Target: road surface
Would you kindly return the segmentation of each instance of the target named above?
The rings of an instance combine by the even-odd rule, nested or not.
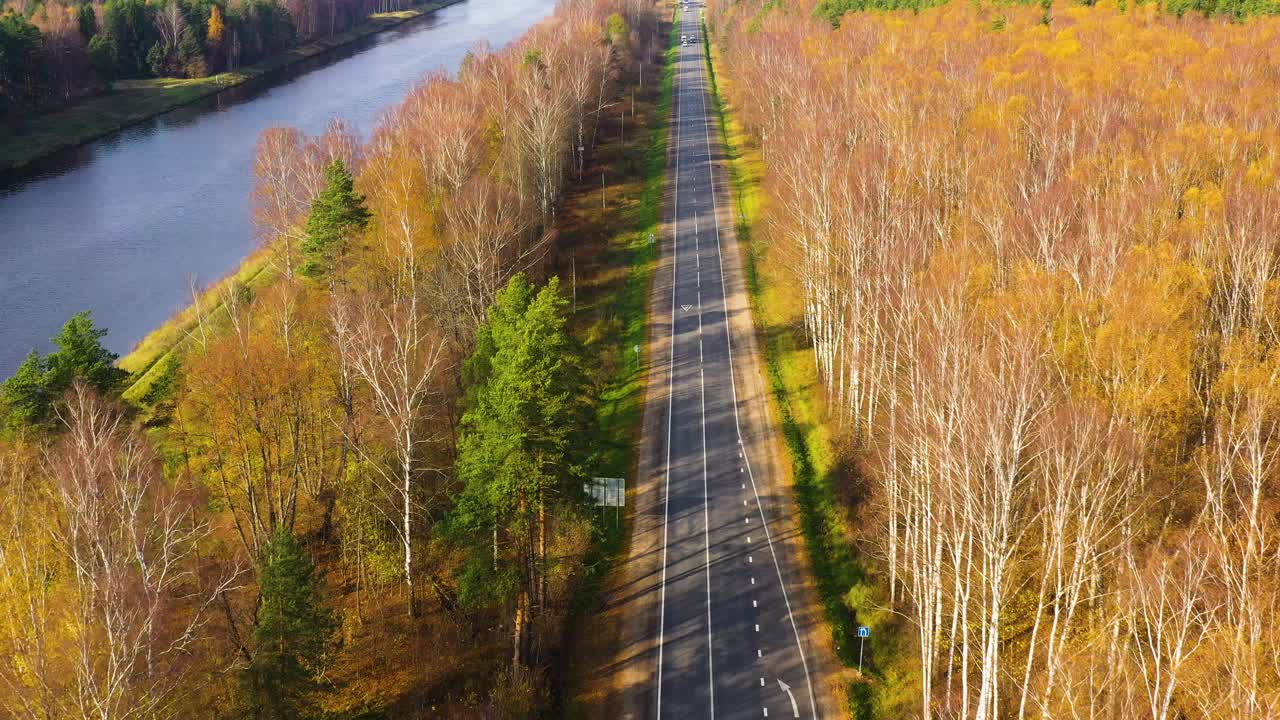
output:
[[[698,3],[679,13],[680,33],[691,40],[679,47],[674,79],[674,122],[670,171],[672,281],[663,499],[657,665],[652,681],[651,712],[658,718],[812,718],[818,715],[810,666],[793,611],[789,582],[794,575],[770,525],[771,514],[790,508],[764,489],[769,480],[754,473],[766,463],[752,463],[755,444],[741,441],[760,434],[746,424],[766,419],[743,412],[734,375],[735,347],[727,317],[726,272],[721,250],[721,225],[732,215],[719,213],[714,162],[720,156],[700,29]],[[725,227],[726,243],[733,240]]]

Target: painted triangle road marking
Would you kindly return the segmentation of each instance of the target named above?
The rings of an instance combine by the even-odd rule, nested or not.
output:
[[[684,304],[686,305],[681,305],[682,309],[682,310],[687,312],[691,307],[691,305],[690,305]]]

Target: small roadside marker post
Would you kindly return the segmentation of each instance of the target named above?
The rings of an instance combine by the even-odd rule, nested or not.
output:
[[[863,649],[866,637],[869,637],[870,629],[868,626],[860,625],[857,628],[857,636],[860,642],[858,668],[860,673],[862,670]]]

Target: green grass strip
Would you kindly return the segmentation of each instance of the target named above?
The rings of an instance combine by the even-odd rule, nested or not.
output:
[[[638,441],[642,419],[647,357],[648,297],[658,255],[657,237],[660,230],[668,141],[668,126],[672,99],[673,75],[678,29],[673,25],[661,79],[659,102],[642,160],[644,183],[640,201],[629,224],[636,229],[608,242],[617,264],[628,266],[628,275],[620,291],[600,303],[600,309],[609,321],[604,326],[619,329],[599,342],[602,348],[615,348],[615,361],[598,406],[595,445],[599,450],[597,470],[602,477],[633,477],[638,458]],[[585,559],[585,572],[573,599],[572,618],[586,618],[597,603],[609,574],[625,551],[631,524],[615,521],[613,511],[605,510],[594,517],[598,533]],[[559,718],[580,718],[584,709],[572,706],[570,697],[560,696]],[[629,166],[629,158],[623,157],[621,163]]]

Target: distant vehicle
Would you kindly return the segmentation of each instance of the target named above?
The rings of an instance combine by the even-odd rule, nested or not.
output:
[[[681,42],[682,46],[686,46],[689,44],[688,43],[687,39],[682,38],[682,40]]]

